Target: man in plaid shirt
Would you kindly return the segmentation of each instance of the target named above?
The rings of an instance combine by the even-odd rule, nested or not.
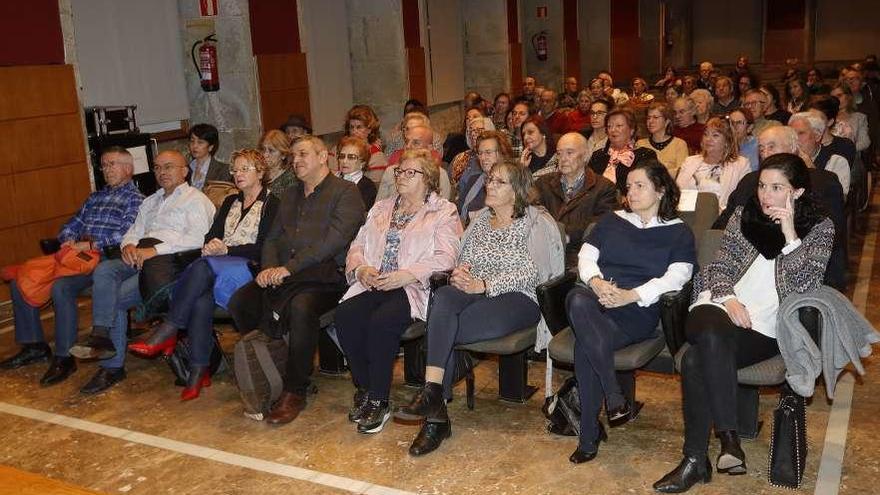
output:
[[[61,229],[57,239],[64,245],[80,251],[92,249],[101,250],[107,247],[118,246],[123,235],[135,221],[143,196],[132,181],[133,169],[133,157],[124,147],[108,147],[101,154],[101,171],[108,186],[89,195],[82,207]],[[12,369],[37,362],[51,359],[50,366],[39,382],[45,386],[61,382],[76,370],[75,359],[68,353],[77,336],[78,318],[76,299],[78,294],[92,285],[92,275],[67,276],[56,279],[52,287],[52,297],[55,313],[55,351],[54,356],[44,337],[38,308],[27,305],[14,281],[10,285],[15,322],[15,339],[21,346],[20,352],[0,363],[1,369]]]

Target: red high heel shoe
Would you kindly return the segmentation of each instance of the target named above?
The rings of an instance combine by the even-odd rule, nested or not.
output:
[[[136,354],[146,357],[153,357],[161,353],[167,357],[173,353],[177,340],[177,329],[163,324],[156,328],[154,332],[148,337],[141,341],[132,343],[128,345],[128,350]]]
[[[199,397],[202,387],[206,388],[211,386],[211,378],[207,368],[200,371],[200,378],[191,386],[188,384],[181,393],[181,401],[187,401],[195,399]]]

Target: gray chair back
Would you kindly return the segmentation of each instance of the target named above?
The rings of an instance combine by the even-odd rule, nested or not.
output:
[[[721,239],[724,232],[723,230],[707,229],[703,234],[697,244],[697,257],[699,265],[701,269],[713,261],[720,246]]]
[[[719,207],[718,198],[715,194],[707,192],[699,192],[697,198],[694,211],[682,211],[679,213],[682,220],[690,227],[694,234],[697,246],[699,246],[703,233],[709,230],[719,215]]]

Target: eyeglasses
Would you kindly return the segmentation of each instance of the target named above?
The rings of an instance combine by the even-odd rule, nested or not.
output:
[[[338,161],[349,160],[355,160],[355,161],[360,159],[359,155],[355,154],[346,154],[340,153],[336,156]]]
[[[256,167],[252,165],[249,165],[238,168],[230,168],[229,171],[230,175],[234,175],[238,174],[245,173],[256,170]]]
[[[499,149],[494,149],[490,150],[483,150],[477,151],[477,155],[480,156],[491,156],[497,153]]]
[[[591,111],[588,113],[592,116],[598,116],[605,115],[609,112],[605,111]]]
[[[185,168],[185,166],[167,164],[165,165],[155,165],[154,168],[154,172],[156,173],[160,173],[172,171],[177,168]]]
[[[509,185],[510,183],[511,182],[495,177],[489,177],[486,181],[486,186],[493,185],[498,186]]]
[[[125,162],[118,161],[116,160],[112,160],[114,161],[101,162],[100,168],[103,172],[117,166],[120,166],[125,164]]]
[[[396,179],[400,177],[400,176],[404,176],[405,178],[410,179],[414,178],[418,174],[424,174],[424,172],[420,170],[412,169],[404,169],[396,168],[393,173]]]

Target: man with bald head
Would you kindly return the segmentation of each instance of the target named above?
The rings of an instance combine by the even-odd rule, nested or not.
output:
[[[806,138],[799,140],[798,132],[790,126],[780,126],[767,127],[758,137],[758,149],[761,162],[769,156],[782,153],[799,154],[810,168],[810,179],[812,186],[812,193],[816,200],[828,213],[835,226],[835,239],[825,276],[824,283],[841,291],[847,288],[846,218],[844,210],[845,198],[840,182],[834,173],[814,168],[809,156],[801,146],[801,141],[808,145]],[[751,172],[741,179],[737,187],[730,195],[727,206],[713,225],[713,229],[724,229],[736,209],[757,196],[757,189],[760,172],[760,166],[758,171]]]
[[[536,180],[537,201],[546,208],[556,220],[564,225],[568,239],[566,247],[566,267],[577,266],[577,256],[583,241],[584,231],[589,224],[595,221],[597,217],[616,208],[618,203],[615,185],[609,180],[595,173],[587,164],[590,157],[588,152],[587,141],[580,133],[565,133],[557,143],[556,155],[558,159],[557,171],[542,176]]]
[[[576,108],[579,90],[577,77],[567,77],[564,81],[563,90],[558,97],[558,108]]]
[[[133,157],[125,148],[113,146],[104,149],[100,157],[101,171],[107,186],[90,195],[76,215],[63,225],[57,237],[62,246],[67,246],[79,252],[100,251],[106,248],[118,246],[123,235],[133,223],[144,197],[131,180],[133,172]],[[53,282],[51,295],[54,308],[55,346],[54,355],[45,341],[39,310],[26,302],[14,280],[10,284],[15,326],[15,339],[22,347],[18,354],[0,363],[1,369],[12,369],[51,358],[50,366],[40,380],[41,385],[46,386],[60,383],[76,371],[76,362],[68,353],[76,338],[78,324],[77,295],[92,284],[92,274],[60,277]]]
[[[430,126],[423,125],[407,128],[404,138],[404,148],[396,151],[389,157],[388,164],[382,177],[377,194],[376,201],[388,198],[396,193],[394,172],[399,164],[400,158],[405,150],[414,149],[422,149],[430,151],[432,156],[441,166],[440,183],[440,196],[447,199],[451,199],[451,188],[447,165],[441,161],[441,155],[431,147],[433,140],[433,131]]]
[[[93,330],[87,339],[71,348],[71,354],[82,359],[101,359],[97,373],[79,392],[86,394],[94,394],[104,391],[125,378],[124,359],[126,351],[128,325],[127,310],[144,302],[162,307],[163,291],[147,294],[141,294],[139,280],[142,271],[146,279],[156,281],[149,286],[168,287],[176,278],[181,267],[174,263],[174,255],[185,251],[200,250],[213,219],[215,207],[206,195],[186,182],[188,167],[186,159],[178,151],[164,151],[155,157],[153,170],[160,189],[142,201],[134,222],[121,239],[121,258],[102,261],[93,272],[94,286],[92,300]]]

